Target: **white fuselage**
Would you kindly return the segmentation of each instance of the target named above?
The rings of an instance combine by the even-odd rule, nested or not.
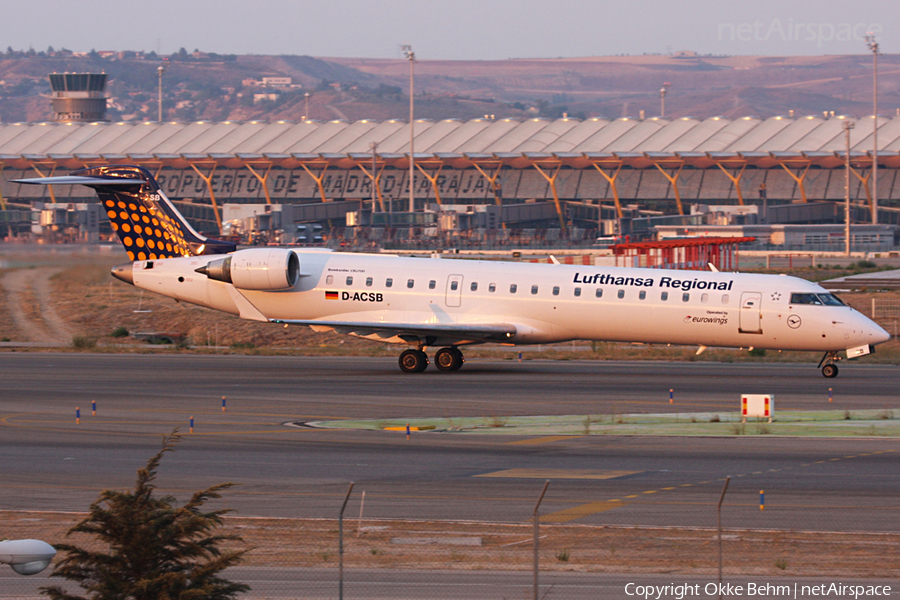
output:
[[[474,260],[433,259],[345,253],[298,251],[301,277],[291,289],[275,291],[242,290],[194,271],[220,256],[203,256],[134,262],[133,281],[136,286],[163,295],[256,320],[280,322],[377,323],[403,325],[509,325],[514,331],[506,342],[516,344],[552,343],[574,339],[796,350],[836,351],[886,341],[890,336],[875,323],[848,306],[791,303],[792,294],[829,294],[822,287],[796,277],[718,272],[540,264]],[[436,338],[433,345],[472,342],[451,335],[446,341]],[[407,339],[381,337],[384,341],[403,342]]]

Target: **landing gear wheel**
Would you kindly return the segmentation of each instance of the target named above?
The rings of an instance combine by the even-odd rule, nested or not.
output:
[[[425,370],[429,363],[427,355],[421,350],[409,349],[400,354],[399,360],[399,365],[401,370],[406,373],[419,373]]]
[[[464,358],[461,352],[455,347],[450,347],[439,350],[434,356],[435,366],[441,371],[455,371],[460,369],[464,362]]]
[[[839,371],[837,365],[832,364],[828,364],[822,367],[822,373],[824,377],[829,378],[833,378],[837,376]]]

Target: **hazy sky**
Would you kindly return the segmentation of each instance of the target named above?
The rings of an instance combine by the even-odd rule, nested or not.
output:
[[[654,53],[690,50],[705,54],[772,55],[860,54],[867,51],[862,36],[874,29],[884,53],[900,53],[900,3],[896,0],[843,1],[839,0],[696,0],[692,1],[618,0],[518,0],[317,0],[0,0],[0,48],[45,50],[49,46],[74,50],[158,50],[168,55],[181,47],[221,53],[400,58],[399,44],[411,44],[419,59],[500,59],[526,57],[542,58]]]

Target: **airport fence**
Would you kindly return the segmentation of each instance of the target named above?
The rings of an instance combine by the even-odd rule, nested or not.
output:
[[[510,523],[438,520],[371,519],[357,516],[363,504],[357,495],[341,519],[336,505],[336,518],[304,519],[227,517],[223,533],[239,534],[244,540],[233,547],[251,548],[242,566],[225,571],[225,578],[250,585],[250,591],[238,597],[253,600],[298,598],[311,599],[533,599],[629,598],[624,585],[692,581],[706,591],[698,597],[715,597],[706,587],[722,582],[788,584],[802,577],[818,582],[900,581],[900,534],[896,525],[900,502],[844,510],[840,522],[822,522],[822,531],[799,531],[791,528],[735,527],[733,523],[762,512],[759,507],[725,498],[721,515],[724,529],[716,529],[722,482],[709,488],[702,526],[677,525],[697,508],[671,503],[662,508],[670,525],[578,524],[579,516],[600,515],[612,507],[593,503],[568,511],[541,510]],[[0,566],[0,599],[40,599],[39,587],[60,584],[76,595],[82,591],[44,573],[30,577],[15,576],[9,568]],[[15,523],[21,532],[40,523],[47,536],[57,543],[80,516],[70,513],[2,515],[3,528]],[[783,506],[776,508],[788,522],[810,514],[808,506]],[[885,524],[880,531],[857,530],[864,517]],[[64,541],[99,550],[92,542],[74,537]]]
[[[896,298],[876,297],[871,299],[871,312],[870,317],[896,338],[900,333],[900,299]]]

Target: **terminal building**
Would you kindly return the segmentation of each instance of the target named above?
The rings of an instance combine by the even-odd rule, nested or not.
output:
[[[428,244],[451,235],[460,245],[520,244],[531,238],[546,244],[591,245],[598,237],[632,235],[637,240],[654,233],[654,225],[694,227],[716,224],[815,223],[834,230],[823,237],[840,248],[845,192],[846,122],[850,122],[850,192],[853,222],[886,225],[888,233],[900,220],[900,118],[878,117],[877,206],[872,192],[873,118],[815,115],[802,117],[677,119],[650,118],[417,120],[414,124],[414,200],[409,199],[410,125],[402,120],[238,122],[135,122],[0,123],[0,198],[5,208],[21,210],[38,202],[63,203],[92,202],[92,190],[62,185],[52,190],[12,183],[16,178],[57,175],[88,166],[125,163],[141,165],[153,172],[165,192],[200,230],[219,235],[230,225],[223,218],[225,204],[261,205],[255,214],[270,213],[275,205],[293,205],[277,219],[287,239],[303,237],[381,244],[387,236],[398,243]],[[747,211],[709,210],[709,206],[753,207]],[[880,232],[874,237],[884,246],[893,234]],[[766,236],[768,244],[797,236]]]

